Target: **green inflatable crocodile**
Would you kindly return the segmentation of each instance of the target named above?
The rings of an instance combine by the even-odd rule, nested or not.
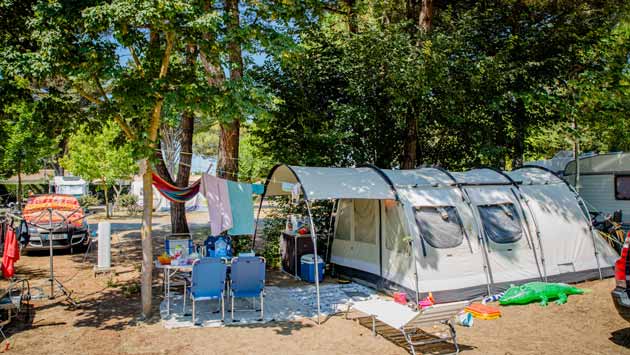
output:
[[[549,300],[557,299],[556,304],[563,304],[567,302],[568,295],[583,294],[584,290],[562,283],[531,282],[520,286],[511,286],[500,299],[499,302],[502,305],[518,305],[527,304],[536,301],[540,301],[540,306],[546,306]]]

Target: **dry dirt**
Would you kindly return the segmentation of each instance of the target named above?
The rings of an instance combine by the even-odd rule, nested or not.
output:
[[[54,258],[57,278],[69,289],[74,290],[73,297],[81,302],[81,308],[71,309],[63,299],[33,301],[31,321],[13,323],[5,328],[10,344],[7,353],[20,354],[322,354],[408,354],[407,350],[380,336],[373,337],[368,329],[353,321],[334,316],[319,326],[309,320],[258,325],[211,328],[166,330],[156,317],[142,322],[139,317],[140,307],[139,296],[134,289],[138,281],[139,259],[139,218],[116,217],[112,220],[114,233],[112,252],[116,276],[93,276],[94,251],[84,264],[82,253],[62,253]],[[500,320],[486,321],[476,320],[473,328],[456,327],[465,354],[630,354],[630,325],[618,316],[612,303],[609,292],[614,286],[614,281],[610,279],[579,284],[592,291],[582,296],[571,296],[567,304],[560,306],[552,304],[545,308],[536,305],[502,308],[503,316]],[[41,288],[47,294],[48,257],[46,253],[21,257],[17,265],[18,274],[30,279],[32,286]],[[202,233],[206,214],[198,213],[191,216],[191,225]],[[168,216],[162,215],[154,219],[158,235],[168,228]],[[161,294],[156,277],[155,300],[156,313]],[[284,281],[275,279],[278,284]],[[156,251],[160,248],[158,241]]]

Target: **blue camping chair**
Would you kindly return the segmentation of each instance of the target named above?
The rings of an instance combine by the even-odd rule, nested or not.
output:
[[[207,300],[220,299],[221,305],[222,321],[224,321],[224,293],[226,280],[227,266],[224,259],[214,258],[205,258],[195,261],[193,265],[192,278],[190,289],[190,296],[192,300],[192,316],[193,324],[195,324],[195,305],[197,301],[203,301]]]
[[[231,266],[231,279],[230,283],[231,299],[231,318],[234,322],[234,302],[235,298],[254,298],[254,311],[256,311],[255,306],[255,298],[260,296],[260,318],[262,321],[264,314],[264,295],[265,273],[266,260],[262,257],[240,256],[232,259]]]

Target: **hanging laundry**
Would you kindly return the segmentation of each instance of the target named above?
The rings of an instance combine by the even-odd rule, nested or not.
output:
[[[7,225],[5,236],[4,251],[2,259],[2,264],[1,268],[3,277],[8,278],[6,279],[13,277],[15,274],[15,269],[14,264],[19,260],[20,254],[18,243],[15,232],[13,228]]]
[[[252,184],[252,188],[253,194],[261,195],[263,194],[265,189],[264,184]]]
[[[231,209],[233,221],[233,227],[228,232],[229,235],[250,235],[254,233],[254,213],[252,197],[253,189],[252,184],[246,183],[240,183],[231,181],[227,181]]]
[[[228,189],[227,181],[204,173],[201,178],[200,192],[202,193],[207,200],[211,231],[212,235],[217,235],[233,227],[233,219],[232,210],[230,204],[230,196]]]
[[[184,203],[190,200],[196,196],[200,189],[200,181],[198,180],[194,182],[189,186],[184,188],[178,187],[170,184],[155,173],[152,174],[153,180],[153,186],[155,186],[159,193],[167,199],[172,202]]]

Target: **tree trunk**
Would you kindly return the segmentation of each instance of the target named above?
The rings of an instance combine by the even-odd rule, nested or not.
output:
[[[21,168],[21,160],[18,160],[17,169],[18,184],[17,191],[17,196],[16,200],[18,209],[20,212],[22,209],[22,189]]]
[[[217,168],[217,173],[219,177],[235,181],[238,180],[238,162],[239,140],[240,121],[241,117],[234,117],[231,122],[221,125],[219,149],[219,156]],[[242,79],[243,67],[242,50],[239,42],[236,38],[228,44],[228,56],[230,67],[230,79],[236,81]],[[239,12],[238,8],[239,0],[224,0],[224,6],[228,17],[227,26],[228,32],[233,34],[239,30],[240,24]]]
[[[345,3],[347,7],[348,26],[349,32],[354,34],[358,33],[358,23],[357,14],[355,10],[355,8],[356,0],[345,0]]]
[[[416,118],[414,112],[415,111],[408,107],[407,112],[405,125],[406,127],[406,133],[404,141],[403,151],[403,155],[401,161],[401,169],[415,169],[417,162],[417,125]]]
[[[412,107],[408,108],[405,123],[406,133],[403,145],[403,151],[401,165],[401,169],[414,169],[417,164],[417,142],[418,138],[417,119],[417,111]],[[430,32],[432,26],[433,10],[433,0],[423,0],[419,5],[417,0],[408,0],[407,5],[407,19],[413,23],[417,20],[421,30],[424,34]],[[417,7],[420,7],[419,12]]]
[[[186,110],[182,115],[180,127],[181,127],[180,143],[181,145],[180,152],[178,173],[174,184],[179,187],[187,187],[189,183],[192,159],[192,146],[194,127],[194,114],[190,111]],[[179,203],[171,202],[171,227],[172,233],[189,233],[189,230],[186,217],[185,203]]]
[[[104,183],[103,188],[104,194],[104,198],[106,213],[106,219],[108,219],[112,216],[110,214],[109,205],[108,188],[107,183]],[[105,181],[104,178],[103,181]]]
[[[142,315],[146,318],[150,317],[152,312],[152,284],[153,256],[152,233],[152,206],[153,202],[152,177],[152,171],[149,161],[146,159],[141,162],[145,169],[143,176],[143,209],[141,233],[142,257],[141,283]]]
[[[524,159],[526,128],[526,116],[525,106],[523,100],[519,98],[516,102],[515,114],[514,117],[513,124],[515,132],[515,136],[513,144],[512,155],[512,169],[516,169],[523,166]]]
[[[421,9],[419,17],[419,23],[420,27],[424,33],[430,32],[432,28],[433,10],[433,0],[423,0],[422,2]]]

